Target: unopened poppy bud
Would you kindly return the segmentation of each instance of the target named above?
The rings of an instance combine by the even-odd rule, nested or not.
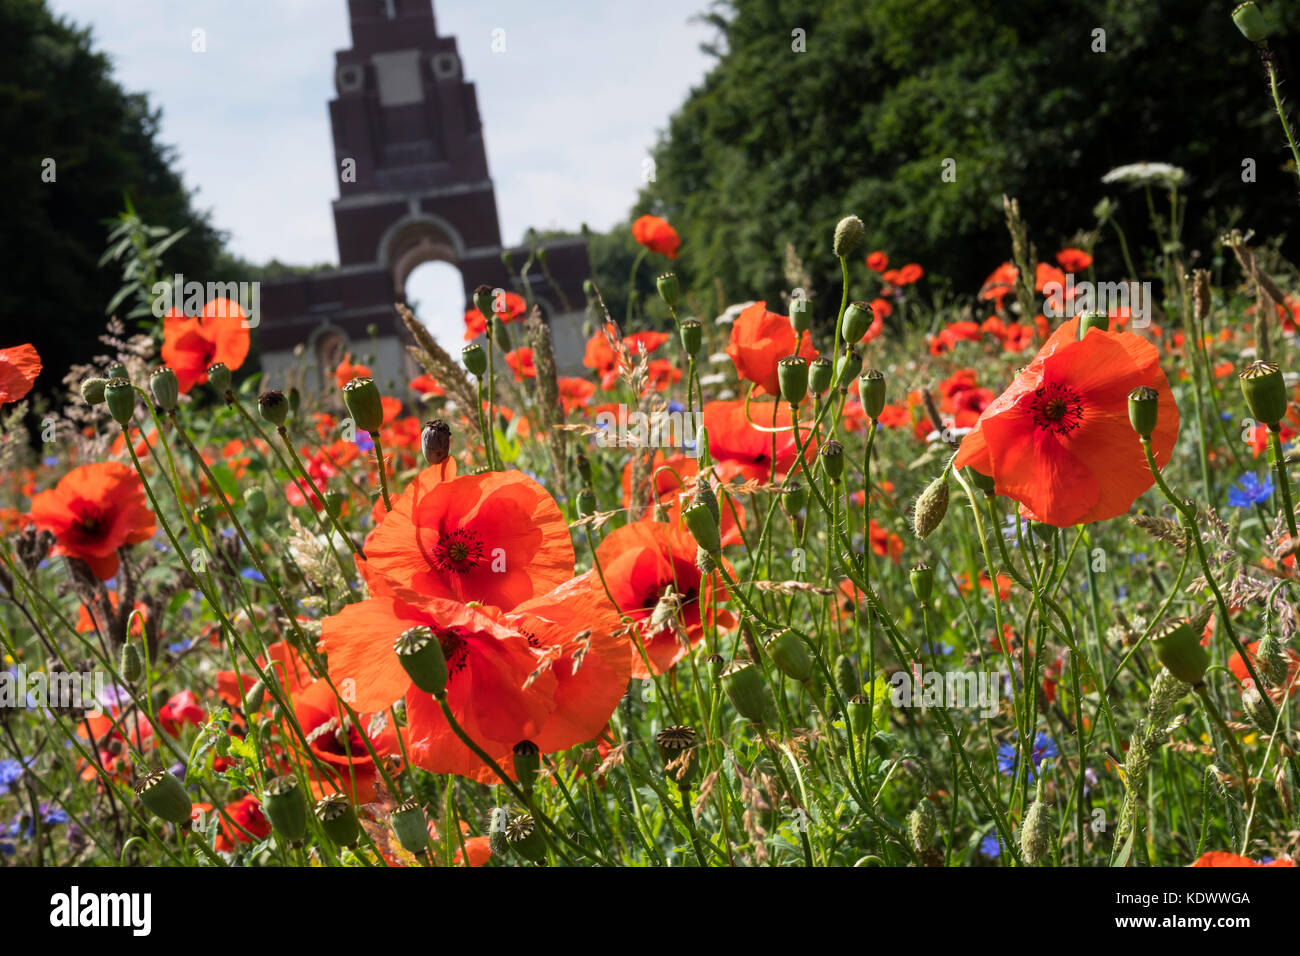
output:
[[[707,476],[701,476],[696,483],[692,499],[692,504],[702,504],[708,507],[715,520],[720,523],[721,519],[721,509],[711,482]]]
[[[283,427],[289,412],[289,403],[284,393],[278,390],[269,390],[258,396],[258,406],[259,412],[263,419],[277,428]]]
[[[792,482],[782,491],[782,506],[788,516],[793,517],[802,511],[807,501],[808,491],[806,486],[798,482]]]
[[[1092,311],[1079,314],[1076,332],[1077,339],[1082,340],[1091,329],[1099,329],[1103,331],[1108,331],[1110,326],[1109,316],[1104,313]]]
[[[1262,694],[1252,683],[1248,683],[1243,690],[1241,696],[1242,708],[1248,720],[1261,733],[1271,735],[1274,730],[1274,723],[1264,704]]]
[[[760,669],[749,663],[735,663],[724,672],[722,679],[723,690],[734,707],[744,718],[761,725],[775,706],[770,689]]]
[[[491,321],[494,311],[494,290],[489,285],[481,284],[474,289],[473,296],[473,303],[485,320]]]
[[[592,488],[584,488],[579,491],[577,498],[577,513],[580,518],[588,517],[595,513],[597,509],[597,500]]]
[[[862,358],[852,347],[840,356],[836,368],[836,375],[835,379],[836,387],[842,390],[847,390],[850,382],[859,375],[862,369]]]
[[[435,419],[425,423],[421,435],[421,443],[422,451],[427,462],[431,465],[439,465],[446,461],[450,452],[452,433],[449,425],[441,419]]]
[[[288,404],[290,413],[296,415],[299,409],[301,401],[301,393],[297,387],[291,387],[287,393]]]
[[[861,219],[856,216],[849,216],[844,218],[838,223],[834,233],[833,246],[833,253],[840,258],[846,258],[850,255],[861,245],[865,238],[865,227]]]
[[[502,860],[509,851],[510,847],[505,835],[509,820],[507,812],[500,807],[492,808],[489,826],[489,846],[493,855]]]
[[[1130,421],[1133,428],[1142,439],[1149,439],[1156,426],[1158,419],[1158,392],[1150,386],[1139,386],[1128,393],[1128,409]]]
[[[869,330],[874,319],[874,314],[870,304],[862,301],[854,301],[848,305],[843,318],[842,329],[846,342],[851,345],[860,342]]]
[[[367,432],[374,433],[379,431],[383,422],[383,409],[380,393],[376,384],[371,377],[353,379],[343,386],[343,399],[348,412],[358,427]]]
[[[819,357],[809,363],[809,390],[818,395],[822,395],[830,388],[833,378],[834,366],[829,358]]]
[[[195,511],[194,516],[198,523],[210,530],[215,530],[218,525],[220,516],[220,511],[215,505],[205,504],[198,507]]]
[[[697,738],[696,730],[688,726],[677,725],[667,727],[656,735],[656,741],[660,757],[665,767],[666,773],[682,791],[688,789],[696,774],[698,763],[692,751],[695,746]]]
[[[656,288],[661,298],[671,309],[675,309],[679,301],[680,288],[677,276],[671,272],[659,274],[656,280]]]
[[[260,525],[266,518],[268,507],[267,497],[263,489],[256,487],[251,487],[245,490],[243,497],[246,514],[254,525]]]
[[[782,399],[791,405],[798,405],[807,394],[809,373],[807,360],[801,356],[795,355],[781,358],[777,364],[778,380]]]
[[[934,580],[934,573],[932,568],[924,564],[918,564],[909,572],[909,578],[914,595],[919,603],[926,604],[931,600]]]
[[[585,454],[578,453],[575,459],[575,464],[580,477],[586,487],[591,487],[593,480],[593,471],[590,461]]]
[[[801,295],[796,295],[790,302],[789,308],[791,324],[798,338],[811,327],[811,303],[807,298]]]
[[[1174,624],[1153,641],[1159,662],[1175,677],[1185,683],[1193,685],[1201,683],[1209,663],[1209,655],[1201,643],[1201,637],[1185,620]]]
[[[129,683],[135,683],[143,677],[144,671],[142,658],[139,649],[134,641],[128,639],[122,646],[119,667],[122,678]]]
[[[848,698],[860,693],[862,689],[861,681],[856,668],[852,661],[846,655],[840,654],[834,662],[834,678],[841,695]]]
[[[1239,378],[1243,394],[1252,416],[1258,421],[1272,428],[1276,427],[1287,412],[1288,401],[1284,378],[1278,366],[1273,363],[1257,361],[1246,366],[1239,374]]]
[[[505,835],[510,848],[526,859],[532,862],[540,862],[545,858],[546,850],[545,840],[533,817],[528,814],[522,814],[512,819],[506,828]]]
[[[343,509],[348,500],[348,496],[345,492],[339,491],[327,491],[324,495],[324,504],[326,512],[330,515],[336,518],[342,515]]]
[[[863,409],[869,419],[876,422],[884,409],[886,402],[886,381],[884,373],[877,369],[868,369],[859,376],[859,394]]]
[[[462,361],[467,371],[477,378],[481,378],[487,369],[487,353],[479,343],[472,343],[462,348]]]
[[[1057,534],[1058,529],[1054,526],[1040,521],[1031,521],[1029,524],[1031,533],[1043,543],[1049,545],[1053,542]]]
[[[328,838],[339,847],[348,848],[355,846],[360,836],[360,826],[355,810],[347,796],[341,793],[336,792],[327,795],[319,800],[314,806],[314,814]]]
[[[925,539],[941,524],[947,512],[949,501],[949,491],[946,476],[940,476],[932,481],[918,498],[915,504],[913,518],[913,531],[919,539]]]
[[[395,808],[390,814],[389,823],[401,846],[407,851],[417,856],[427,854],[429,836],[427,815],[422,805],[414,799],[408,799]]]
[[[710,556],[717,556],[721,551],[719,522],[713,510],[705,504],[696,504],[683,510],[682,515],[683,520],[698,546]]]
[[[403,668],[417,688],[440,699],[445,691],[448,677],[446,660],[440,641],[428,626],[416,626],[404,631],[395,642],[394,649]]]
[[[1249,0],[1238,5],[1232,12],[1232,19],[1244,37],[1249,41],[1258,45],[1265,44],[1270,34],[1270,29],[1266,18],[1253,0]]]
[[[164,411],[170,411],[177,406],[179,398],[179,389],[177,376],[173,370],[166,366],[161,366],[152,373],[149,380],[149,389],[156,405]]]
[[[118,424],[124,427],[130,423],[134,415],[136,397],[133,387],[127,379],[120,377],[108,379],[104,388],[104,398],[111,415]]]
[[[697,356],[703,345],[702,325],[698,320],[691,319],[681,322],[679,328],[679,334],[682,345],[688,356]]]
[[[117,378],[121,378],[129,380],[130,376],[126,365],[120,362],[115,362],[108,366],[105,377],[110,380]]]
[[[930,847],[937,830],[937,815],[933,805],[928,798],[922,798],[908,816],[908,833],[909,841],[914,852],[920,854]]]
[[[540,767],[540,749],[532,740],[522,740],[513,747],[513,764],[517,780],[526,792],[532,792]]]
[[[1044,778],[1040,776],[1037,796],[1024,816],[1020,837],[1021,855],[1027,864],[1033,866],[1048,858],[1053,843],[1052,834],[1051,808],[1042,799],[1042,782]]]
[[[701,574],[706,577],[712,574],[717,568],[717,563],[714,555],[697,544],[696,559],[696,565]]]
[[[855,734],[865,734],[870,727],[871,715],[871,702],[864,694],[859,693],[851,696],[847,701],[848,715],[850,726]]]
[[[80,388],[83,399],[89,405],[99,405],[105,401],[105,387],[108,379],[97,377],[91,377],[83,380]]]
[[[266,688],[265,682],[259,679],[252,684],[244,695],[243,700],[244,704],[243,708],[245,715],[254,713],[260,709],[265,700]]]
[[[133,788],[135,794],[149,811],[163,820],[177,825],[188,824],[191,818],[193,804],[180,781],[174,775],[160,768],[152,771],[135,781]]]
[[[232,381],[231,372],[225,363],[217,362],[207,368],[208,381],[212,388],[220,395],[224,396],[231,387]]]
[[[831,481],[837,482],[843,477],[845,456],[843,446],[839,441],[831,440],[823,443],[819,451],[819,456],[823,470]]]
[[[262,804],[265,817],[276,832],[292,845],[300,845],[305,838],[307,831],[307,806],[296,777],[291,775],[283,775],[269,781],[262,795]]]
[[[801,683],[807,682],[811,678],[813,670],[812,659],[802,638],[795,630],[787,628],[779,632],[768,641],[766,648],[769,656],[778,669],[788,677]]]
[[[1286,682],[1289,670],[1288,661],[1281,642],[1275,634],[1267,633],[1259,644],[1256,656],[1256,668],[1262,682],[1268,687],[1280,687]]]

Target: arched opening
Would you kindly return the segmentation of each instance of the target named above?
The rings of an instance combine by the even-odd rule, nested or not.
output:
[[[454,357],[458,357],[464,342],[464,314],[466,310],[464,283],[460,270],[448,261],[425,261],[414,267],[407,275],[404,289],[405,301],[441,346]]]

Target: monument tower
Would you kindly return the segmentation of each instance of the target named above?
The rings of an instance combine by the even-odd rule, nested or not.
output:
[[[336,53],[335,98],[329,103],[339,195],[333,203],[339,268],[263,281],[260,333],[267,383],[281,386],[289,370],[315,361],[314,384],[325,385],[344,352],[374,356],[376,377],[383,385],[414,371],[404,351],[407,335],[392,305],[405,299],[406,278],[421,263],[437,260],[457,265],[463,278],[466,304],[479,284],[518,291],[502,261],[503,246],[474,83],[465,80],[455,38],[438,36],[432,0],[348,0],[352,47]],[[526,278],[551,327],[559,360],[581,353],[582,282],[591,273],[584,239],[546,241],[548,268],[561,296],[535,272]],[[516,269],[528,259],[528,250],[512,250]],[[442,342],[455,356],[461,342]]]

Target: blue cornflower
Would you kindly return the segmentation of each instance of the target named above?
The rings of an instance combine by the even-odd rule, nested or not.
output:
[[[954,652],[953,646],[943,642],[930,641],[922,645],[922,650],[925,655],[947,656]]]
[[[44,465],[48,467],[55,467],[59,462],[58,456],[47,456],[42,459]]]
[[[996,859],[1000,857],[1001,853],[1001,846],[1000,841],[996,832],[989,832],[982,840],[980,846],[980,852],[986,857],[990,859]]]
[[[368,432],[358,430],[355,437],[355,443],[361,451],[369,451],[373,450],[374,446],[373,440]]]
[[[7,758],[0,761],[0,794],[9,793],[11,786],[19,780],[24,772],[24,765],[16,760]]]
[[[1036,778],[1036,771],[1044,761],[1058,756],[1059,752],[1053,740],[1041,731],[1036,736],[1031,755],[1033,765],[1029,770],[1028,777],[1031,784]],[[1017,770],[1017,755],[1014,743],[1006,741],[999,745],[997,759],[999,772],[1005,775],[1014,775]]]
[[[192,645],[191,639],[187,638],[167,645],[167,650],[173,654],[179,654],[189,649]]]
[[[1228,502],[1230,507],[1244,508],[1267,501],[1274,491],[1274,486],[1271,476],[1266,476],[1262,484],[1254,473],[1248,472],[1242,476],[1238,483],[1229,489]]]
[[[265,579],[261,572],[254,568],[246,568],[240,571],[240,576],[248,580],[263,582],[266,580]]]
[[[686,410],[685,405],[678,401],[674,400],[670,400],[668,403],[668,410],[672,413],[680,413]]]
[[[1027,537],[1030,533],[1030,523],[1026,520],[1022,519],[1019,514],[1010,514],[1005,516],[1004,520],[1003,537],[1014,547],[1018,547],[1018,537]]]

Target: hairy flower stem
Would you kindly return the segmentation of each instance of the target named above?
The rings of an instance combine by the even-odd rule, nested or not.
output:
[[[1210,695],[1206,686],[1203,682],[1193,688],[1207,712],[1230,747],[1238,764],[1247,806],[1251,806],[1253,802],[1252,788],[1250,776],[1250,769],[1236,736],[1227,725]],[[1247,849],[1243,844],[1242,853]]]
[[[1286,457],[1282,447],[1280,432],[1280,426],[1268,426],[1270,454],[1274,464],[1278,483],[1282,498],[1284,513],[1289,535],[1292,542],[1296,541],[1298,536],[1291,491],[1286,463]]]
[[[373,445],[373,452],[377,468],[381,492],[386,511],[392,511],[392,504],[390,499],[388,483],[381,440],[378,432],[369,432]]]
[[[336,533],[345,541],[356,556],[365,559],[365,554],[363,549],[353,541],[342,526],[337,517],[327,505],[323,494],[316,485],[302,461],[289,436],[287,428],[283,425],[277,427],[277,433],[288,452],[296,468],[302,475],[307,484],[310,491],[321,503],[321,510],[328,518]]]

